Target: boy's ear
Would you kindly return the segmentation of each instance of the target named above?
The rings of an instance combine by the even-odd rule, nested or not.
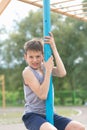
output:
[[[42,55],[42,61],[44,61],[44,55]]]

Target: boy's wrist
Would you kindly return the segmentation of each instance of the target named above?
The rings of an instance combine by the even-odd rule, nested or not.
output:
[[[50,70],[46,69],[46,72],[47,76],[50,76],[51,72]]]
[[[55,51],[57,50],[55,43],[52,47],[52,50]]]
[[[51,46],[53,50],[54,49],[56,48],[55,42],[53,42]]]

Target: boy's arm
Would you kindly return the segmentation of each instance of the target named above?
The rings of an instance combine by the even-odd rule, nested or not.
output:
[[[50,80],[50,75],[52,71],[53,65],[54,65],[53,62],[53,57],[50,57],[46,63],[43,64],[45,64],[45,68],[46,72],[45,70],[45,75],[43,83],[41,85],[31,70],[27,69],[24,70],[22,74],[23,75],[24,83],[31,88],[31,89],[40,99],[45,100],[47,97],[49,88]]]
[[[52,48],[55,59],[56,62],[56,66],[54,67],[52,72],[53,76],[64,77],[66,75],[66,71],[63,63],[58,52],[56,48],[56,46],[53,48]]]
[[[62,59],[61,59],[56,47],[53,35],[54,34],[50,33],[50,36],[47,36],[45,37],[46,43],[50,44],[51,48],[52,48],[53,54],[55,58],[56,64],[57,65],[53,68],[52,73],[53,76],[64,77],[66,75],[66,71],[64,65],[62,61]]]

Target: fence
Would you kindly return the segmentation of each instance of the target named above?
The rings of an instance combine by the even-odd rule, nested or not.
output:
[[[55,100],[54,100],[56,105],[59,105],[57,104],[62,105],[84,105],[85,103],[86,101],[87,103],[87,92],[85,91],[75,90],[77,91],[73,90],[75,91],[56,91],[55,94]]]
[[[75,90],[77,91],[66,91],[62,90],[64,91],[55,91],[55,98],[54,99],[55,105],[84,105],[87,101],[87,92],[85,91]],[[24,105],[24,97],[23,92],[20,97],[20,92],[18,91],[12,92],[14,91],[10,92],[12,91],[6,91],[5,94],[6,102],[6,106],[19,106]],[[2,91],[0,91],[0,106],[3,106],[3,102]]]

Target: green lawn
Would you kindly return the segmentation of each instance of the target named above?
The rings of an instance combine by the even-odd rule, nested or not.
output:
[[[16,111],[13,107],[11,111],[11,107],[10,109],[8,108],[5,110],[1,110],[0,108],[0,124],[8,124],[21,123],[22,122],[21,118],[23,113],[23,110],[19,108],[18,107],[18,111],[16,108]],[[75,115],[79,113],[75,110],[70,108],[71,109],[67,109],[65,108],[64,110],[64,107],[56,107],[56,112],[60,115],[62,115],[68,117],[72,117],[70,116]]]
[[[22,112],[9,112],[11,111],[7,112],[0,113],[0,124],[11,124],[18,123],[22,122],[21,118],[22,116]]]
[[[59,108],[61,107],[57,107],[55,108],[57,113],[60,115],[68,117],[70,117],[74,115],[77,115],[78,113],[78,111],[74,109],[70,108],[66,109],[66,107],[63,107]]]

